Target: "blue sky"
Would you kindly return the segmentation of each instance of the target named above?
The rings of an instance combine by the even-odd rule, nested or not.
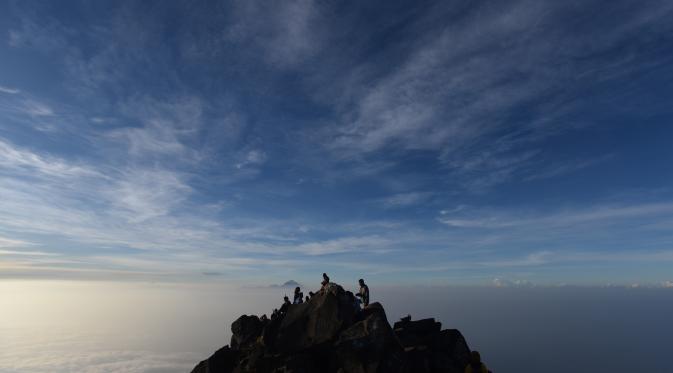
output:
[[[673,103],[673,5],[670,1],[556,2],[551,1],[337,2],[303,0],[279,2],[104,1],[0,2],[0,277],[37,278],[215,280],[263,284],[287,280],[317,281],[324,270],[345,281],[363,276],[380,283],[481,284],[668,284],[673,280]]]

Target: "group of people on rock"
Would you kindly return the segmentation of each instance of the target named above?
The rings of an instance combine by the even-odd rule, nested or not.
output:
[[[304,298],[301,288],[297,286],[294,291],[293,301],[291,303],[288,296],[284,296],[284,300],[280,309],[274,309],[271,318],[272,320],[287,313],[290,305],[307,302],[316,295],[316,293],[310,291],[308,295]],[[363,279],[358,279],[359,291],[355,294],[349,291],[346,292],[347,296],[353,300],[353,305],[358,311],[369,306],[370,300],[370,293],[369,288]],[[479,351],[471,351],[470,361],[465,368],[464,373],[492,373],[481,360]],[[321,283],[321,287],[317,294],[319,295],[327,291],[331,283],[328,275],[324,272],[322,275],[323,279]],[[263,319],[266,319],[266,315],[263,315]]]
[[[316,293],[310,291],[308,295],[305,297],[300,287],[295,287],[292,303],[287,295],[284,298],[283,303],[279,309],[274,309],[270,319],[274,319],[282,315],[285,315],[292,304],[300,304],[308,301],[316,295]],[[358,310],[369,305],[370,297],[369,287],[365,283],[363,279],[359,279],[359,289],[358,293],[353,295],[352,291],[346,293],[351,295],[354,301],[354,306]],[[323,279],[321,283],[321,287],[317,294],[321,294],[325,292],[331,284],[329,276],[325,273],[322,274]]]
[[[358,302],[357,303],[357,308],[360,309],[360,303],[363,307],[367,307],[369,305],[370,297],[369,287],[365,283],[363,279],[359,279],[358,283],[360,287],[358,293],[354,294],[355,298]],[[324,292],[329,287],[331,283],[329,277],[326,273],[323,273],[323,280],[321,283],[321,288],[320,292]],[[352,292],[348,292],[346,293],[352,294]]]
[[[293,304],[300,304],[306,302],[307,302],[316,294],[310,290],[309,295],[307,295],[304,299],[303,293],[300,288],[301,287],[296,287],[294,293],[294,297],[292,303]]]

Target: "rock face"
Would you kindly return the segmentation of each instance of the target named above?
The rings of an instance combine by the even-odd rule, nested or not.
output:
[[[357,311],[352,302],[340,286],[331,286],[324,293],[314,297],[307,302],[291,306],[279,327],[275,342],[275,350],[282,353],[297,353],[335,340],[341,331],[352,324]]]
[[[254,346],[264,327],[264,323],[256,316],[252,316],[242,315],[232,324],[231,328],[232,332],[232,336],[230,344],[232,349],[237,350],[245,349]]]
[[[406,373],[425,372],[462,373],[469,360],[470,350],[459,330],[441,330],[441,324],[433,319],[413,321],[408,318],[394,324],[391,328],[382,305],[374,302],[360,312],[354,305],[353,295],[345,292],[339,285],[330,284],[325,291],[312,297],[309,302],[290,306],[286,314],[270,320],[244,315],[232,324],[231,346],[225,346],[195,367],[191,373],[267,372],[302,373],[316,372],[339,373]]]

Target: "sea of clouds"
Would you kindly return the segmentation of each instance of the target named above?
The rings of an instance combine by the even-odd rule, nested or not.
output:
[[[62,373],[75,371],[89,373],[159,373],[190,372],[194,365],[228,342],[231,336],[229,326],[239,315],[269,313],[291,289],[242,287],[214,284],[177,284],[64,281],[14,281],[0,281],[0,310],[0,373]],[[480,350],[486,362],[494,372],[632,372],[636,371],[663,372],[669,369],[669,346],[673,345],[673,324],[669,321],[673,310],[673,293],[671,288],[489,287],[373,287],[372,299],[384,303],[390,322],[410,313],[414,319],[434,316],[447,328],[458,328],[465,336],[471,348]]]

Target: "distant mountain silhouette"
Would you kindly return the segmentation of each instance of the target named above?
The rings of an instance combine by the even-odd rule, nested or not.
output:
[[[269,285],[269,287],[280,288],[286,288],[286,287],[290,288],[299,287],[297,286],[301,287],[301,284],[293,280],[288,280],[290,281],[287,281],[281,285],[275,284]]]
[[[441,330],[441,324],[433,319],[412,321],[410,315],[390,327],[382,304],[376,302],[361,310],[355,304],[355,297],[337,284],[329,284],[325,289],[302,304],[288,305],[287,312],[271,318],[243,315],[233,322],[231,343],[215,352],[211,357],[201,362],[193,369],[191,373],[270,372],[301,373],[320,372],[335,373],[463,373],[470,358],[470,350],[461,333],[455,329]],[[289,286],[294,286],[295,281],[288,281]]]

